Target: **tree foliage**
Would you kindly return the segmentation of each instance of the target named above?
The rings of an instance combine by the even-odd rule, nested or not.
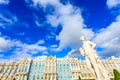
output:
[[[114,80],[120,80],[120,73],[115,69],[113,70],[114,76]]]
[[[82,80],[80,76],[79,76],[78,80]]]

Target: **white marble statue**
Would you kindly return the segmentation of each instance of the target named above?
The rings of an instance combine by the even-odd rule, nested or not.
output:
[[[83,35],[80,39],[83,44],[82,48],[80,48],[81,55],[84,56],[85,56],[86,62],[86,64],[88,68],[95,76],[96,80],[110,80],[108,76],[108,74],[100,60],[95,50],[94,49],[96,45],[96,44],[90,41],[87,41]]]

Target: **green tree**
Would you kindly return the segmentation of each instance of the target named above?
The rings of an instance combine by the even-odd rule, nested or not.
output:
[[[120,80],[120,73],[115,69],[113,70],[114,76],[114,80]]]
[[[82,80],[80,76],[79,76],[78,80]]]

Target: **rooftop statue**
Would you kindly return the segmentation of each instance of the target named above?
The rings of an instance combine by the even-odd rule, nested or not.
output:
[[[96,80],[110,80],[108,76],[108,74],[100,60],[95,50],[94,49],[96,45],[96,44],[90,41],[87,41],[83,35],[81,38],[80,36],[80,39],[83,44],[81,48],[80,49],[81,55],[84,56],[85,56],[86,62],[86,64],[88,68],[95,76]]]

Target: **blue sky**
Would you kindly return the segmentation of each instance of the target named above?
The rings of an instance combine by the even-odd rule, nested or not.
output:
[[[58,57],[63,57],[82,58],[80,54],[79,49],[82,45],[79,39],[81,37],[80,36],[84,35],[87,39],[92,41],[96,43],[97,44],[96,49],[98,53],[99,56],[104,58],[112,56],[119,56],[120,54],[120,6],[120,0],[88,0],[0,0],[0,60],[18,60],[21,58],[31,57],[31,58],[39,56],[42,58],[46,58],[48,56],[52,55]]]

